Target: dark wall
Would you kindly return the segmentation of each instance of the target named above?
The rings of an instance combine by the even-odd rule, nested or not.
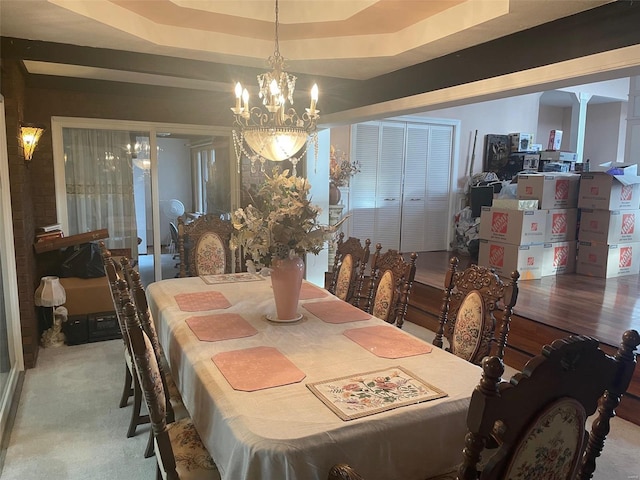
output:
[[[49,263],[46,254],[36,255],[32,247],[36,226],[57,223],[51,126],[51,116],[114,119],[205,125],[211,125],[216,113],[214,108],[209,108],[207,92],[189,91],[96,81],[81,81],[48,77],[40,78],[36,81],[27,74],[19,61],[3,58],[1,92],[5,98],[9,162],[21,322],[25,367],[30,368],[36,365],[40,333],[33,295],[43,271],[43,266]],[[38,145],[31,162],[25,162],[18,144],[18,126],[21,122],[42,124],[47,128]]]
[[[25,162],[18,140],[20,123],[30,121],[25,109],[27,93],[25,83],[25,74],[19,62],[2,60],[0,93],[4,96],[11,197],[11,203],[13,216],[14,244],[15,248],[21,329],[25,367],[33,367],[37,361],[39,336],[38,323],[33,300],[35,289],[39,281],[36,272],[35,257],[31,246],[33,242],[36,222],[34,213],[36,209],[32,195],[35,187],[43,181],[48,184],[48,177],[40,174],[39,167],[42,162],[36,154],[33,162]]]

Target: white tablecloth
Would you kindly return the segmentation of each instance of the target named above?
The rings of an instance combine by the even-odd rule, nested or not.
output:
[[[332,464],[343,462],[353,465],[367,480],[421,480],[444,472],[460,462],[464,442],[466,414],[471,394],[481,375],[481,369],[435,347],[430,354],[394,359],[377,357],[342,334],[347,329],[376,325],[397,328],[377,319],[337,324],[326,323],[301,308],[306,302],[315,302],[321,299],[301,300],[299,310],[306,317],[296,324],[276,324],[265,320],[264,315],[275,310],[270,280],[208,285],[199,277],[158,281],[147,288],[149,305],[176,382],[197,429],[220,470],[223,480],[256,480],[325,479]],[[305,384],[391,367],[401,366],[449,394],[445,398],[399,408],[344,422],[314,395]],[[217,353],[259,346],[274,346],[307,375],[302,382],[253,392],[237,391],[232,388],[210,358]],[[239,313],[259,331],[253,336],[215,342],[200,341],[185,322],[188,317],[214,312],[182,312],[173,297],[179,293],[219,290],[230,302],[232,307],[216,312]],[[335,297],[328,295],[324,300],[337,301]]]

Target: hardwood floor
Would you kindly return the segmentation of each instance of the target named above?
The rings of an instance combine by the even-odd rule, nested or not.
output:
[[[592,336],[609,345],[616,346],[620,343],[622,333],[630,328],[640,331],[640,276],[634,275],[605,279],[590,277],[575,274],[555,275],[537,280],[519,281],[519,294],[514,313],[525,318],[571,333]],[[452,252],[420,252],[417,260],[416,281],[442,290],[445,275]],[[461,266],[466,266],[470,261],[470,257],[460,257]]]

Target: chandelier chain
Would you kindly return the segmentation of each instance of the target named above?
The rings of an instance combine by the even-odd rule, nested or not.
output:
[[[274,57],[278,58],[279,57],[281,56],[279,50],[279,11],[278,0],[276,0],[275,3],[275,48]]]

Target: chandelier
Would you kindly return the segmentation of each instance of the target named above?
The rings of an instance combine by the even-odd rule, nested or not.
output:
[[[275,1],[275,52],[266,60],[272,70],[257,76],[259,91],[258,95],[262,102],[262,107],[249,105],[249,92],[238,82],[235,87],[235,107],[230,108],[234,114],[233,141],[238,164],[239,173],[242,154],[251,159],[251,172],[256,173],[256,162],[260,162],[262,172],[266,160],[278,162],[290,159],[293,166],[292,175],[296,176],[296,165],[306,152],[307,141],[310,137],[317,150],[316,124],[319,114],[316,105],[318,98],[318,88],[315,84],[311,90],[311,99],[309,108],[305,108],[305,112],[299,115],[293,107],[293,97],[297,77],[284,71],[286,60],[280,55],[278,31],[279,24],[278,13],[278,0]]]

